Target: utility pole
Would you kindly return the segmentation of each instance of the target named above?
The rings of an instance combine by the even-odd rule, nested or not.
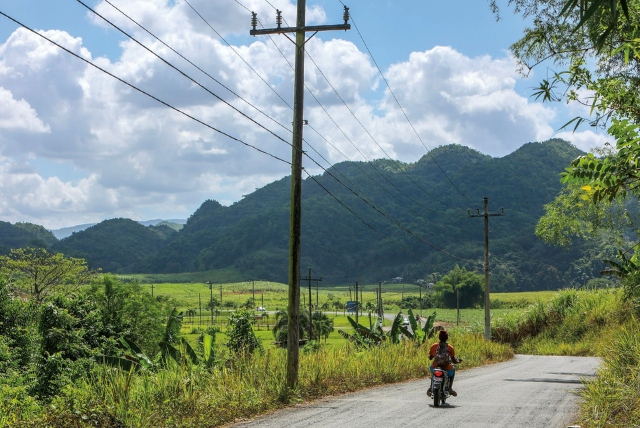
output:
[[[202,325],[202,310],[201,299],[201,295],[202,294],[198,293],[199,306],[199,310],[200,326]]]
[[[484,217],[484,271],[485,293],[485,339],[490,340],[491,336],[490,331],[490,297],[489,274],[489,216],[504,216],[504,208],[501,208],[501,213],[489,213],[488,208],[488,198],[484,197],[484,213],[481,215],[479,209],[477,209],[477,214],[473,215],[471,214],[471,210],[468,210],[468,217]]]
[[[255,310],[255,280],[253,280],[252,283],[252,305],[254,308]]]
[[[312,338],[312,294],[311,281],[316,281],[317,284],[317,282],[322,280],[322,277],[318,278],[319,279],[312,278],[311,271],[312,273],[312,270],[310,266],[308,269],[308,276],[304,278],[301,278],[301,280],[307,280],[308,282],[309,305],[309,340],[313,339]]]
[[[220,283],[220,305],[222,305],[222,283]]]
[[[355,315],[355,321],[357,325],[358,323],[359,308],[358,289],[358,281],[356,281],[355,284],[355,297],[356,305],[355,310],[356,308]]]
[[[151,293],[153,299],[154,296],[154,284],[151,284]]]
[[[379,282],[378,287],[378,303],[377,301],[378,307],[378,314],[380,318],[384,319],[383,305],[382,298],[382,294],[381,282]]]
[[[282,19],[281,12],[277,9],[276,20],[277,28],[256,30],[257,20],[256,12],[252,12],[250,35],[259,35],[296,33],[295,46],[294,104],[293,123],[292,158],[290,217],[289,263],[288,326],[286,386],[292,390],[298,384],[299,355],[299,341],[300,265],[301,205],[302,168],[303,140],[304,86],[304,66],[306,35],[306,31],[314,31],[313,37],[318,31],[337,30],[350,30],[348,7],[344,7],[344,24],[336,25],[306,26],[305,18],[306,0],[297,0],[297,10],[296,27],[282,27]]]
[[[213,287],[211,282],[209,281],[205,282],[209,285],[210,293],[210,302],[211,318],[211,322],[213,326],[214,319],[213,312],[214,308],[213,308],[212,289]]]

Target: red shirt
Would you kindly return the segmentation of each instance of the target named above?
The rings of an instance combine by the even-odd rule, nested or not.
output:
[[[434,343],[430,348],[429,356],[431,359],[435,358],[437,350],[438,347],[440,343]],[[453,346],[449,344],[447,344],[450,356],[451,356],[452,360],[453,360],[455,356],[455,352]],[[451,370],[454,368],[452,364],[448,364],[447,366],[441,367],[440,368],[444,370]],[[436,368],[438,367],[435,362],[435,359],[432,364],[432,367]]]

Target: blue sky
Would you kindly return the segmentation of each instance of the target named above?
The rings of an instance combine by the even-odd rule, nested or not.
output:
[[[29,221],[52,229],[122,216],[139,220],[154,218],[188,218],[206,198],[229,205],[263,185],[289,174],[288,166],[237,143],[150,100],[0,16],[0,221]],[[319,135],[306,129],[305,139],[332,163],[349,160],[370,160],[388,155],[405,162],[415,162],[430,149],[447,143],[465,144],[491,156],[504,156],[526,143],[559,136],[586,150],[605,141],[605,137],[586,129],[574,134],[558,129],[563,123],[583,111],[578,105],[543,105],[530,97],[533,88],[549,71],[543,65],[526,78],[519,75],[507,49],[520,35],[526,23],[502,2],[502,20],[497,22],[485,0],[391,2],[355,0],[346,3],[366,43],[412,124],[408,123],[384,83],[356,30],[320,33],[306,44],[308,53],[321,72],[307,59],[306,84],[322,107],[307,93],[305,116]],[[104,1],[86,2],[199,82],[280,137],[281,141],[229,108],[106,24],[74,0],[0,0],[0,10],[102,67],[214,127],[284,159],[290,158],[288,145],[291,111],[279,97],[290,103],[293,73],[269,37],[249,37],[250,17],[246,9],[255,10],[264,26],[275,25],[274,6],[282,10],[289,25],[295,21],[295,2],[285,0],[189,0],[207,21],[206,25],[183,0],[113,0],[109,1],[265,114],[259,113],[160,45]],[[307,24],[326,24],[342,22],[342,4],[338,1],[308,1]],[[272,39],[292,63],[293,47],[282,35]],[[322,171],[309,165],[307,170],[316,174]],[[208,25],[225,37],[223,42]],[[244,62],[250,63],[259,77]]]

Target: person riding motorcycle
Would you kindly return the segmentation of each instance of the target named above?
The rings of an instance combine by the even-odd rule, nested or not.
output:
[[[430,367],[431,374],[435,368],[440,368],[447,371],[447,375],[449,378],[449,394],[453,396],[457,396],[457,393],[452,388],[452,386],[455,374],[455,368],[452,363],[459,363],[463,361],[455,356],[455,351],[453,346],[446,343],[449,336],[447,330],[441,330],[439,333],[439,343],[435,343],[430,347],[429,360],[434,360]],[[437,361],[435,359],[440,344],[446,344],[450,358],[450,361],[445,364],[441,364]],[[431,398],[432,390],[430,386],[426,394]]]

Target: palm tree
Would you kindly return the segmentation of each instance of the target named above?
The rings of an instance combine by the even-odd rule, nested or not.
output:
[[[278,310],[275,315],[276,317],[274,325],[272,331],[274,338],[277,342],[286,342],[288,337],[288,315],[287,311],[283,310]],[[309,322],[309,318],[307,313],[301,310],[299,318],[299,337],[304,338],[306,330],[308,331]]]
[[[314,338],[324,338],[326,344],[329,334],[334,331],[333,320],[329,319],[325,313],[319,312],[315,312],[312,317]]]

